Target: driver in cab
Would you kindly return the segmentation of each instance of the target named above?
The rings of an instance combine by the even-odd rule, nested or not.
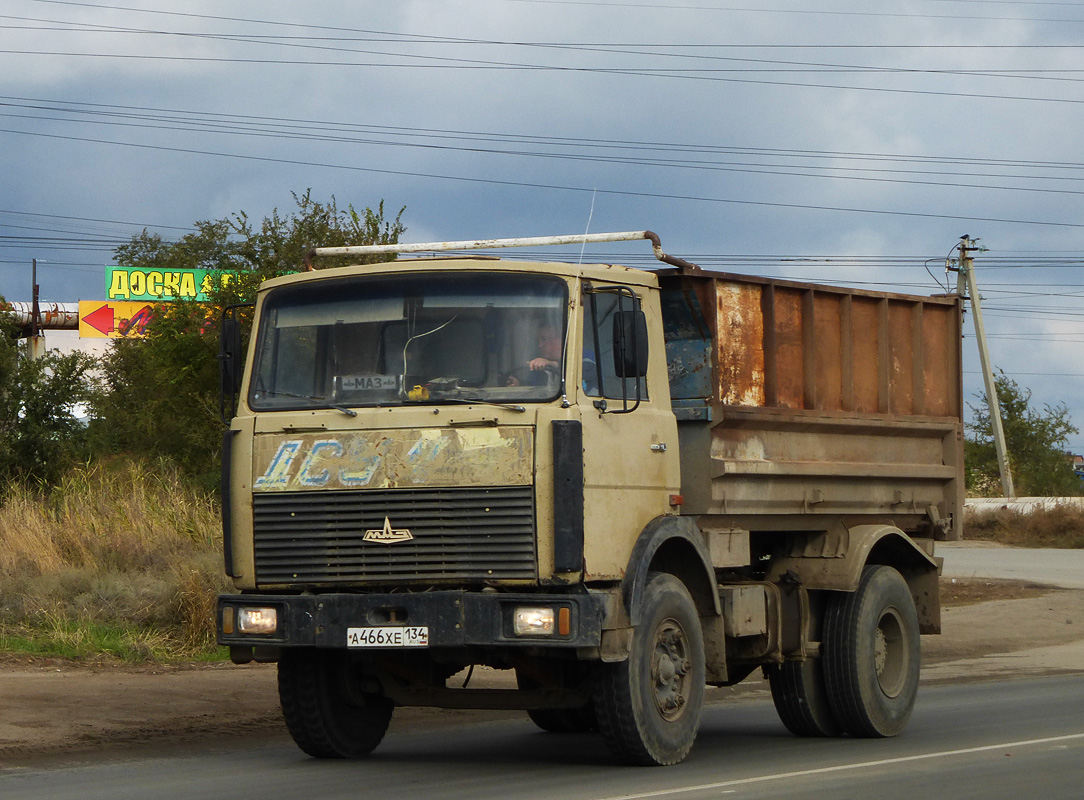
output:
[[[515,370],[508,376],[507,386],[530,385],[542,386],[552,381],[560,370],[563,342],[559,331],[554,325],[544,324],[538,329],[537,340],[537,350],[539,355],[529,360],[526,365]]]

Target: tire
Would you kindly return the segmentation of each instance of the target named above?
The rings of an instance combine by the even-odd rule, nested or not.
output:
[[[914,601],[906,582],[898,571],[890,567],[873,565],[864,568],[857,591],[840,596],[829,603],[825,619],[824,642],[824,680],[832,709],[844,732],[857,737],[891,737],[901,732],[909,720],[917,694],[920,664],[920,633]]]
[[[354,678],[351,674],[352,654],[340,651],[313,649],[285,649],[278,664],[278,689],[284,718],[291,736],[302,751],[315,758],[358,758],[371,752],[382,740],[392,716],[393,701],[381,695],[363,693],[354,687]]]
[[[803,661],[788,661],[767,670],[773,700],[779,717],[787,729],[796,736],[807,737],[831,737],[840,735],[842,730],[831,706],[823,677],[823,665],[820,658],[808,658]]]
[[[643,599],[641,623],[634,631],[629,658],[622,662],[602,664],[597,677],[593,695],[599,729],[613,755],[624,763],[638,765],[670,765],[682,761],[691,749],[698,730],[705,685],[704,644],[699,618],[693,600],[685,586],[674,576],[656,572],[650,575]]]

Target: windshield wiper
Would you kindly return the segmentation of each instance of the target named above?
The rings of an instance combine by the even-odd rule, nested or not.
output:
[[[268,390],[264,390],[267,394],[308,400],[322,403],[327,407],[337,410],[351,417],[357,417],[357,412],[350,408],[330,401],[325,397],[299,394],[284,391]]]
[[[461,396],[451,397],[438,397],[431,398],[437,400],[455,402],[467,404],[481,404],[498,407],[521,413],[527,411],[524,406],[493,401],[477,397],[465,397]]]

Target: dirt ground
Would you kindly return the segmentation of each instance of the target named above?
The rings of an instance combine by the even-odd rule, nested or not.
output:
[[[237,666],[230,664],[139,667],[106,663],[86,664],[0,655],[0,768],[24,765],[42,760],[208,740],[228,736],[287,737],[278,708],[274,665]],[[1084,670],[1084,590],[1054,590],[1020,582],[943,579],[943,635],[923,637],[923,681],[928,683],[1050,674]],[[392,731],[494,716],[518,716],[521,712],[475,712],[399,709],[392,721]],[[709,702],[723,702],[734,695],[768,694],[767,685],[758,672],[734,688],[709,690]],[[498,685],[508,680],[508,674],[480,670],[471,683],[475,685]]]

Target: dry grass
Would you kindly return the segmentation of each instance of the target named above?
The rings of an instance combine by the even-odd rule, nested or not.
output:
[[[120,462],[73,471],[58,487],[43,495],[15,488],[0,504],[0,646],[78,655],[108,645],[106,649],[123,658],[201,657],[214,651],[213,598],[227,586],[221,567],[219,516],[216,501],[185,486],[172,471],[155,464]]]
[[[1047,508],[1038,508],[1028,513],[1022,513],[1005,508],[993,510],[969,511],[965,517],[964,534],[967,539],[991,541],[1014,546],[1075,549],[1084,548],[1084,509],[1076,506],[1060,505]]]

